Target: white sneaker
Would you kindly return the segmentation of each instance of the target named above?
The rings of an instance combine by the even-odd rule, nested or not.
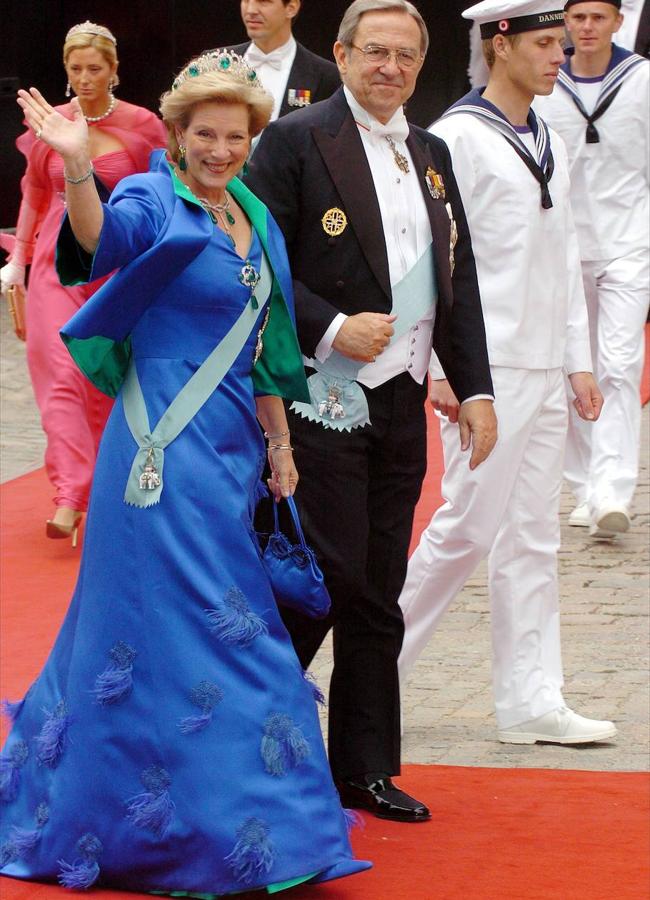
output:
[[[580,527],[589,527],[593,524],[587,503],[585,502],[575,507],[568,517],[568,525]]]
[[[631,522],[627,509],[623,506],[609,505],[608,506],[599,508],[596,513],[590,531],[590,535],[594,537],[613,537],[618,534],[626,532],[629,529]]]
[[[499,742],[517,744],[532,744],[538,741],[562,744],[581,744],[613,738],[618,732],[613,722],[590,719],[581,716],[566,707],[561,707],[539,717],[498,732]]]

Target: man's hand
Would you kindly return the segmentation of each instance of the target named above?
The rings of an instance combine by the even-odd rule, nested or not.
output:
[[[342,325],[333,342],[332,347],[344,356],[362,362],[374,362],[377,356],[386,348],[394,331],[392,323],[396,320],[396,316],[379,313],[365,312],[348,317]]]
[[[569,380],[575,396],[573,404],[578,414],[583,420],[596,421],[599,417],[604,401],[602,394],[591,372],[577,372],[569,375]]]
[[[479,399],[469,401],[461,405],[458,417],[461,443],[461,450],[465,451],[472,446],[469,468],[473,470],[488,457],[497,440],[497,421],[493,401],[486,399]]]
[[[443,415],[447,417],[451,423],[457,423],[459,414],[460,405],[454,393],[446,379],[431,380],[429,396],[433,409],[438,411]]]

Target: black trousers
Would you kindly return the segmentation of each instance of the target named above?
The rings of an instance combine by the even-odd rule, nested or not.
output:
[[[420,386],[405,372],[373,390],[367,389],[371,424],[350,432],[327,429],[290,412],[291,438],[300,479],[296,499],[306,537],[317,553],[332,600],[332,611],[326,620],[314,621],[288,610],[282,613],[302,665],[308,667],[331,627],[333,631],[334,668],[329,693],[329,759],[335,779],[344,779],[366,772],[400,773],[400,706],[397,661],[404,634],[403,618],[397,601],[405,578],[413,516],[426,468],[426,425],[424,407],[426,384]]]

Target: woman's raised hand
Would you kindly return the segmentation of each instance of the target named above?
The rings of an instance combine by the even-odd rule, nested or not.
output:
[[[65,159],[88,154],[88,127],[77,97],[71,101],[73,120],[66,118],[49,105],[37,88],[32,87],[29,91],[19,90],[17,100],[24,112],[26,120],[38,139],[42,140],[59,153]]]

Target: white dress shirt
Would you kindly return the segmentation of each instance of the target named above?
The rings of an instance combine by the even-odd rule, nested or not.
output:
[[[281,106],[286,92],[290,72],[295,58],[297,45],[294,37],[290,36],[289,41],[267,54],[263,53],[252,41],[244,54],[244,59],[256,72],[263,86],[274,97],[274,104],[270,122],[278,118]]]
[[[385,126],[359,105],[346,86],[344,93],[358,127],[370,169],[380,209],[388,258],[390,283],[393,287],[411,270],[431,243],[432,237],[430,223],[425,202],[415,169],[405,142],[408,132],[408,126],[401,106]],[[422,383],[426,374],[431,352],[435,307],[433,302],[430,311],[405,334],[391,344],[377,358],[376,362],[363,365],[356,379],[372,389],[406,370],[416,382]],[[322,363],[329,356],[336,334],[347,317],[340,312],[335,318],[316,348],[316,356]],[[409,162],[409,173],[404,173],[397,167],[393,153],[385,136],[386,132],[392,136],[397,149]]]

